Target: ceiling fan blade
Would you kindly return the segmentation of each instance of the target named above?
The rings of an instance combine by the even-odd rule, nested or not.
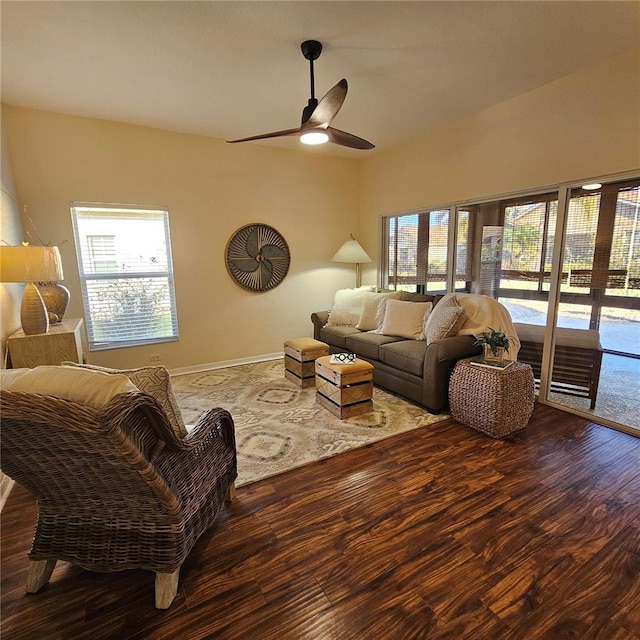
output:
[[[375,148],[375,145],[359,137],[349,133],[336,129],[332,127],[328,127],[326,131],[329,136],[329,141],[335,144],[357,149],[363,149],[363,150]]]
[[[295,135],[301,133],[301,129],[299,126],[298,128],[268,133],[229,141],[226,142],[230,143],[235,143],[263,139]]]
[[[321,128],[326,129],[339,111],[346,97],[348,89],[347,79],[342,79],[325,94],[313,111],[308,121],[303,123],[303,128]]]

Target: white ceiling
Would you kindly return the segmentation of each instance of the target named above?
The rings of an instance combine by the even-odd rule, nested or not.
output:
[[[160,1],[0,1],[1,36],[1,94],[3,103],[230,139],[296,127],[309,95],[309,64],[300,53],[300,43],[308,38],[322,41],[325,50],[315,64],[316,92],[318,99],[343,76],[349,83],[349,95],[332,125],[376,143],[376,151],[358,151],[325,144],[322,152],[359,158],[417,136],[446,121],[478,111],[640,45],[640,2],[524,1],[284,1],[233,2]],[[267,144],[296,149],[300,144],[294,137],[249,144]]]

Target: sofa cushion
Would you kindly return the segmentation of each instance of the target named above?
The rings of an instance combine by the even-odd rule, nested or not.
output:
[[[406,291],[402,291],[400,299],[404,301],[417,302],[434,302],[434,296],[429,294],[420,294]]]
[[[426,341],[403,340],[394,343],[386,344],[380,347],[379,352],[379,359],[386,364],[395,368],[420,377],[423,377],[423,370],[425,353],[427,346]]]
[[[391,291],[389,292],[372,292],[364,296],[362,300],[362,309],[360,318],[356,326],[359,330],[366,331],[374,330],[378,328],[377,315],[380,302],[385,299],[400,299],[402,292],[398,291]]]
[[[112,398],[119,394],[138,391],[139,389],[124,375],[113,376],[103,372],[78,369],[74,367],[41,365],[31,369],[26,368],[5,370],[0,371],[0,386],[2,390],[37,394],[65,399],[95,408],[101,408],[108,404]]]
[[[333,305],[328,318],[327,325],[344,326],[355,326],[360,319],[363,299],[367,293],[373,293],[374,286],[364,286],[356,289],[344,289],[336,291],[334,298]]]
[[[396,337],[383,335],[371,332],[359,332],[361,333],[351,335],[346,338],[346,348],[360,356],[371,359],[379,359],[379,346],[399,341],[403,339]]]
[[[432,308],[432,302],[412,302],[397,300],[385,300],[380,303],[380,310],[384,313],[380,327],[376,330],[384,335],[397,336],[409,339],[418,340],[423,339],[423,331],[424,319],[430,312]]]
[[[347,349],[346,342],[346,338],[351,335],[362,333],[353,326],[335,326],[327,324],[320,329],[320,340],[330,345],[343,349]]]

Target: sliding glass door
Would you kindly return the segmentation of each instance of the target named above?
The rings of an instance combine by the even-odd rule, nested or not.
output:
[[[585,187],[562,187],[537,193],[421,211],[384,218],[382,286],[421,292],[457,291],[487,295],[497,299],[508,308],[523,346],[517,359],[532,364],[541,400],[590,416],[598,421],[640,430],[640,177]]]
[[[640,429],[640,179],[563,190],[563,215],[559,218],[559,191],[500,202],[501,237],[499,282],[495,296],[509,309],[524,345],[519,359],[532,363],[537,380],[545,385],[541,396],[551,402],[589,414],[599,419]],[[551,335],[546,329],[550,309],[554,317],[552,358],[542,353],[545,341],[550,344]],[[493,227],[484,227],[490,232],[497,237]],[[562,246],[562,256],[553,256]]]
[[[569,193],[564,230],[559,297],[549,401],[591,413],[596,416],[640,430],[640,179],[572,189]]]

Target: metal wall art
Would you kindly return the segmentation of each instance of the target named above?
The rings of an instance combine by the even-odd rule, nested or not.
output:
[[[241,287],[250,291],[263,292],[274,288],[282,282],[288,272],[290,261],[290,254],[288,245],[282,235],[275,229],[265,224],[248,224],[239,229],[233,234],[228,243],[225,252],[227,269],[233,280]]]

